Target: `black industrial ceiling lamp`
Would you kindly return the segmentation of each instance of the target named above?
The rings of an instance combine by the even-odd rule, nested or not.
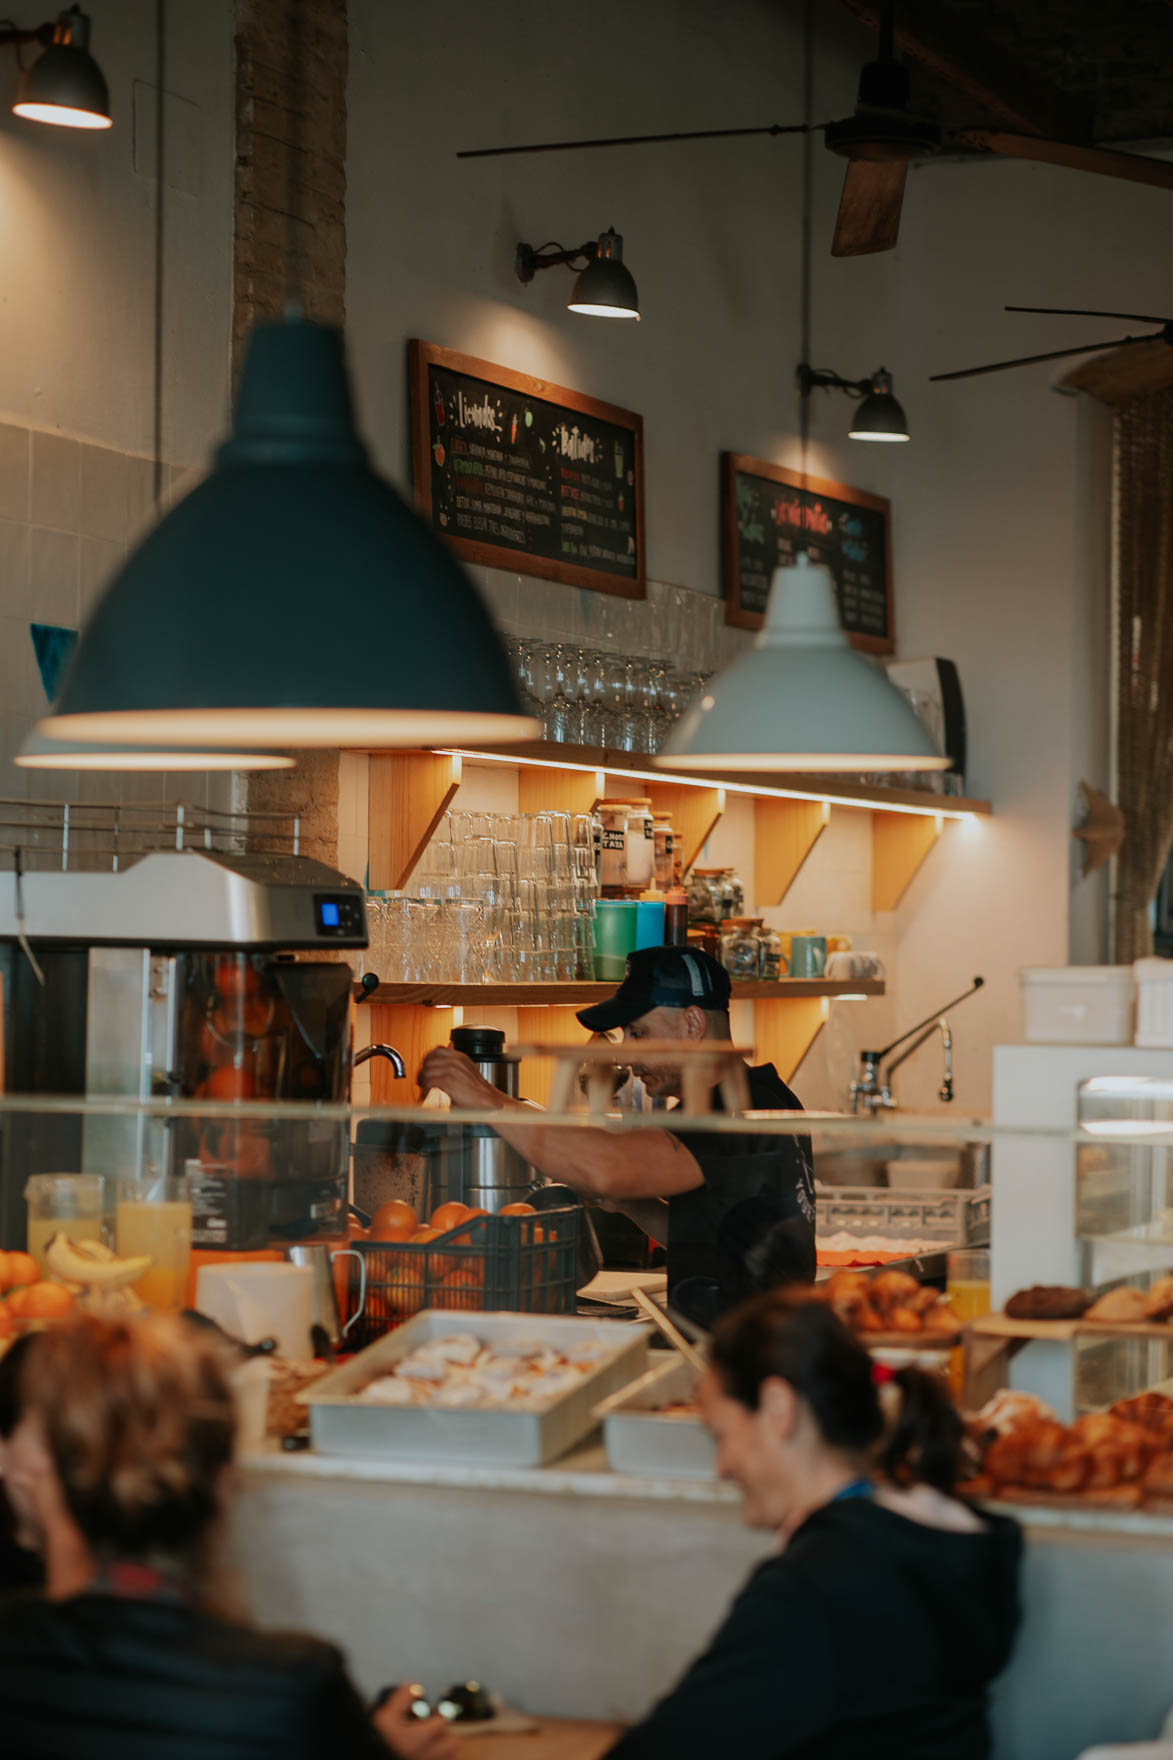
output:
[[[578,314],[621,319],[640,319],[638,288],[623,260],[623,239],[614,229],[608,229],[582,246],[568,250],[553,242],[536,248],[523,242],[517,245],[514,268],[520,281],[528,284],[539,270],[560,266],[575,269],[581,263],[566,309]]]
[[[89,50],[90,18],[75,5],[59,14],[56,20],[28,30],[8,24],[0,25],[0,45],[43,44],[45,52],[23,72],[12,112],[29,120],[66,127],[101,130],[112,127],[108,90],[104,76]]]
[[[892,393],[892,377],[883,366],[864,379],[848,380],[833,371],[813,368],[801,363],[795,372],[801,395],[805,398],[816,388],[834,389],[860,400],[848,434],[850,439],[877,442],[907,442],[910,437],[906,413]]]

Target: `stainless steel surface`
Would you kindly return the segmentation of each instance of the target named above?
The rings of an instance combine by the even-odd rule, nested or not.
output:
[[[89,950],[86,1025],[86,1095],[146,1099],[160,1090],[176,1054],[176,960],[151,954],[146,947],[93,947]],[[167,1143],[164,1121],[139,1115],[116,1118],[84,1118],[82,1170],[107,1178],[106,1207],[112,1215],[118,1180],[157,1177],[165,1170]]]
[[[0,873],[0,939],[17,938],[22,931],[30,941],[59,941],[168,948],[300,949],[367,945],[364,894],[354,882],[311,858],[291,855],[221,854],[182,850],[144,854],[116,872],[25,872],[18,888],[17,878]],[[357,922],[353,932],[327,933],[316,920],[315,899],[324,894],[343,902]]]
[[[402,1056],[394,1047],[384,1044],[378,1044],[361,1049],[353,1058],[353,1067],[356,1067],[376,1057],[381,1057],[392,1063],[396,1078],[403,1079],[406,1075],[406,1067]]]
[[[457,1461],[487,1465],[539,1466],[557,1459],[592,1429],[596,1403],[638,1377],[647,1368],[646,1330],[620,1327],[616,1322],[519,1314],[471,1313],[427,1310],[315,1383],[307,1395],[314,1449],[327,1454]],[[555,1349],[587,1341],[614,1344],[616,1356],[582,1377],[579,1386],[539,1411],[467,1410],[389,1407],[356,1399],[360,1387],[427,1340],[463,1331],[493,1344],[538,1337]]]
[[[365,1306],[366,1264],[364,1256],[354,1249],[329,1247],[326,1243],[312,1243],[288,1247],[286,1257],[290,1263],[311,1268],[313,1276],[312,1294],[313,1302],[312,1325],[322,1327],[331,1346],[337,1347],[344,1342],[346,1334],[361,1316]],[[333,1271],[334,1261],[339,1258],[355,1258],[361,1268],[360,1298],[355,1312],[343,1327],[339,1313]]]
[[[601,1422],[609,1467],[614,1471],[640,1476],[714,1479],[716,1472],[716,1445],[699,1416],[664,1416],[661,1408],[673,1402],[691,1402],[696,1392],[697,1372],[678,1359],[654,1365],[644,1376],[599,1404],[593,1416]]]

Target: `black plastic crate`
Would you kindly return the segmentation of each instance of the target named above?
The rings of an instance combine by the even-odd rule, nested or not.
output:
[[[429,1307],[469,1312],[497,1311],[569,1314],[576,1313],[579,1209],[571,1206],[527,1215],[475,1216],[431,1242],[415,1244],[353,1240],[347,1243],[362,1254],[367,1271],[364,1309],[346,1336],[348,1344],[359,1350]],[[360,1281],[355,1268],[350,1276],[348,1312],[357,1306]]]

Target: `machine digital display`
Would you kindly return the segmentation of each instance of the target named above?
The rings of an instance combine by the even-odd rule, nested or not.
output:
[[[336,894],[316,894],[314,898],[314,922],[317,935],[323,938],[336,938],[350,942],[365,940],[365,921],[361,896]]]
[[[320,923],[322,928],[338,928],[340,923],[340,915],[338,903],[331,901],[323,901],[320,905]]]

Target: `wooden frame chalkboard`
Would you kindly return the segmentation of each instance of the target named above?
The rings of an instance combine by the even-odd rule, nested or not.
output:
[[[834,482],[802,474],[746,455],[723,453],[721,460],[724,585],[727,623],[744,629],[760,630],[772,569],[792,558],[799,529],[800,490],[805,498],[810,559],[828,564],[835,581],[842,624],[854,647],[880,656],[895,652],[892,579],[890,505],[887,499]]]
[[[463,560],[635,599],[646,597],[643,489],[643,426],[641,416],[560,386],[418,340],[409,342],[413,486],[416,505],[432,527]]]

